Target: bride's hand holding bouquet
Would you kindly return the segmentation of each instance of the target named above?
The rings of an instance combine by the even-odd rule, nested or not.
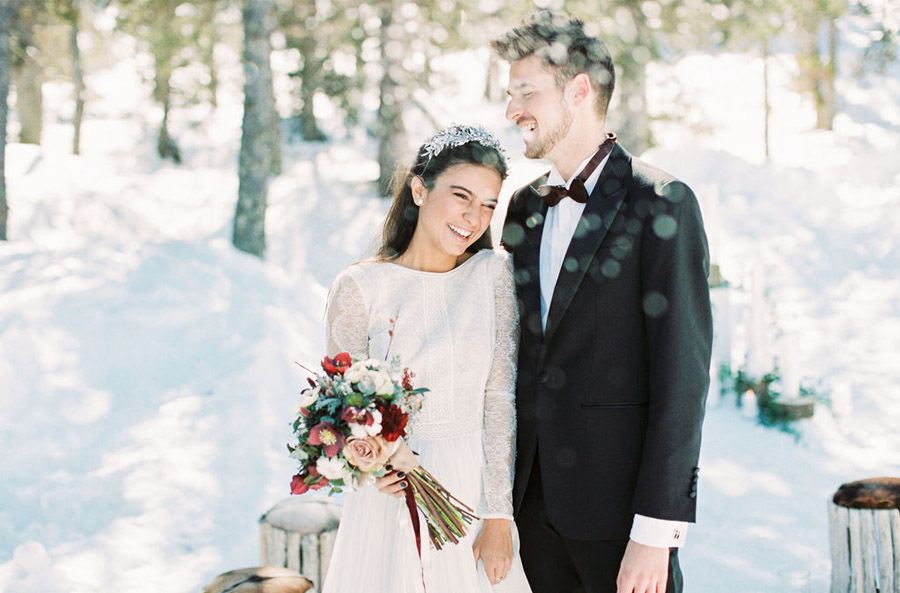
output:
[[[355,360],[344,352],[322,360],[323,371],[308,379],[308,386],[302,391],[298,413],[292,425],[297,442],[287,445],[291,455],[301,463],[291,483],[292,495],[328,487],[331,494],[372,484],[379,480],[393,482],[396,493],[405,496],[414,526],[418,524],[418,510],[425,516],[431,545],[438,550],[448,542],[456,543],[462,539],[475,516],[474,511],[449,493],[419,462],[404,440],[410,416],[421,409],[426,388],[415,388],[412,383],[413,373],[401,366],[398,356],[388,362],[375,359]]]

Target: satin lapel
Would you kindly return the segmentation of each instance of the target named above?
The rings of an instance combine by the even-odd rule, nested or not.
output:
[[[546,182],[546,176],[535,181],[526,192],[522,209],[516,219],[517,229],[504,228],[504,242],[509,250],[514,250],[517,256],[515,276],[522,304],[520,315],[522,332],[529,332],[533,338],[540,340],[544,337],[540,321],[540,279],[539,274],[540,246],[547,206],[536,191],[537,187]],[[514,240],[518,233],[519,241]],[[518,247],[512,244],[518,242]]]
[[[530,332],[537,340],[543,340],[543,329],[541,323],[540,304],[541,300],[540,277],[540,247],[546,213],[548,207],[535,189],[546,181],[546,176],[530,189],[527,201],[528,210],[524,222],[525,229],[524,252],[524,259],[526,263],[525,273],[522,278],[525,288],[523,295],[525,314],[522,318],[522,330]]]
[[[555,332],[589,268],[595,253],[601,245],[621,207],[632,175],[630,156],[617,144],[613,149],[597,183],[585,207],[565,256],[554,291],[549,311],[546,330],[544,335],[546,344]]]

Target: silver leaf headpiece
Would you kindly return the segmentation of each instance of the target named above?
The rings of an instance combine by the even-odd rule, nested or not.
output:
[[[429,161],[448,147],[457,147],[470,142],[476,142],[481,145],[496,150],[505,161],[507,156],[500,143],[495,136],[482,126],[458,125],[454,124],[439,132],[424,144],[424,152]]]

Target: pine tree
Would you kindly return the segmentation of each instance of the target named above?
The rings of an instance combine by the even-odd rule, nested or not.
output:
[[[265,251],[265,220],[268,186],[272,171],[273,148],[278,140],[273,138],[276,116],[270,62],[271,47],[270,39],[273,23],[273,0],[245,0],[243,8],[244,44],[243,56],[244,70],[244,108],[241,144],[239,156],[239,189],[233,229],[233,244],[241,250],[263,258]]]

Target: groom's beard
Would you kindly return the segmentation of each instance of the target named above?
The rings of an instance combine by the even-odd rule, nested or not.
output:
[[[531,159],[536,159],[543,158],[569,133],[573,119],[572,113],[564,104],[561,108],[562,112],[561,117],[556,126],[547,130],[531,144],[526,146],[525,153],[525,157]]]

